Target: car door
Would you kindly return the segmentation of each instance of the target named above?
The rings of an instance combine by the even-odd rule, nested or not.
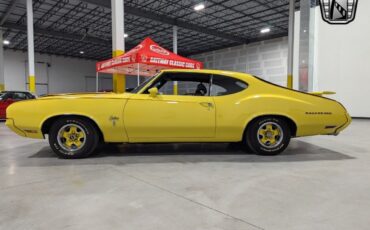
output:
[[[0,100],[0,119],[5,119],[6,115],[6,109],[7,105],[6,107],[6,102],[2,100]]]
[[[6,117],[6,110],[8,106],[14,102],[13,95],[13,93],[9,92],[7,93],[3,96],[1,101],[0,102],[0,118],[3,119]]]
[[[4,119],[5,118],[6,104],[7,94],[5,93],[0,92],[0,119]]]
[[[132,95],[125,106],[124,115],[124,120],[126,131],[130,141],[163,141],[190,140],[194,141],[200,138],[212,138],[215,134],[215,107],[212,97],[209,96],[209,75],[203,74],[179,73],[164,73],[151,84],[143,93]],[[157,96],[154,97],[148,93],[148,88],[157,87],[159,92]],[[177,82],[178,86],[177,95],[174,89],[174,82]],[[199,88],[204,89],[208,92],[200,92]]]

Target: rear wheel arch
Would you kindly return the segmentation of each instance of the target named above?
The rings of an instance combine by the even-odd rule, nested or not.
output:
[[[53,123],[62,118],[78,118],[86,120],[90,122],[95,128],[98,132],[98,133],[100,140],[104,141],[104,136],[100,128],[96,122],[91,118],[83,115],[57,115],[48,118],[42,123],[41,130],[43,135],[48,134],[50,130]]]
[[[251,124],[258,119],[263,118],[279,118],[285,120],[288,125],[290,129],[291,135],[293,137],[295,137],[297,133],[297,125],[295,121],[289,117],[284,115],[270,114],[266,114],[264,115],[260,115],[255,117],[249,121],[247,123],[245,126],[242,139],[243,138],[246,136],[246,132]]]

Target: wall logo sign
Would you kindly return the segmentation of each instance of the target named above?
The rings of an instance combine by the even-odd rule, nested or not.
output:
[[[358,0],[320,0],[320,4],[322,17],[324,21],[328,22],[330,24],[347,24],[353,21],[355,18],[357,8]]]

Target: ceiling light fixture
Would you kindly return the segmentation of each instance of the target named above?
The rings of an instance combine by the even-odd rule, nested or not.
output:
[[[10,43],[10,41],[8,40],[3,40],[3,44],[5,45],[9,45]]]
[[[83,54],[84,54],[84,51],[81,51],[78,53]]]
[[[271,31],[270,28],[263,28],[263,30],[262,28],[260,32],[264,34],[265,33],[267,33]]]
[[[205,4],[204,3],[200,3],[196,5],[195,4],[194,9],[195,11],[199,11],[204,9],[205,8]]]

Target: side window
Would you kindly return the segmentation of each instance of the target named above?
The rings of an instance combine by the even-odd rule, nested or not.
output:
[[[247,88],[248,87],[247,83],[244,82],[238,79],[230,77],[218,75],[213,75],[212,81],[212,85],[210,95],[213,96],[220,96],[232,94],[237,93]]]
[[[25,93],[15,92],[17,93],[13,93],[13,99],[16,100],[23,100],[27,99],[27,98]]]
[[[0,93],[0,100],[5,100],[9,98],[9,93]]]
[[[13,101],[14,97],[14,93],[7,93],[5,96],[6,99],[12,99]]]
[[[28,93],[26,95],[27,99],[34,99],[34,96],[32,94]]]
[[[159,94],[166,95],[175,95],[174,86],[175,82],[177,82],[177,89],[178,87],[177,95],[190,96],[209,96],[210,86],[209,81],[210,83],[210,75],[206,74],[192,73],[165,73],[147,89],[144,93],[148,93],[148,89],[154,87],[158,87]]]

